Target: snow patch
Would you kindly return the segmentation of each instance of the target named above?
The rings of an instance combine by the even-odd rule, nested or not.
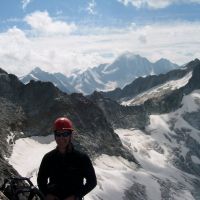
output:
[[[36,183],[36,178],[40,163],[44,155],[45,154],[49,151],[53,149],[56,145],[55,140],[54,142],[54,138],[51,134],[51,136],[41,137],[36,136],[28,138],[23,138],[16,140],[14,145],[13,147],[13,151],[11,156],[8,160],[11,165],[15,168],[20,175],[27,177],[31,177],[34,176],[32,180],[35,185]]]
[[[15,135],[13,132],[9,132],[11,133],[8,135],[6,140],[9,145],[12,145],[14,143],[14,139]]]
[[[119,70],[120,69],[116,67],[114,68],[109,70],[109,67],[113,65],[111,64],[112,65],[107,65],[102,72],[104,74],[111,74]]]
[[[100,79],[100,78],[99,74],[94,71],[90,69],[89,71],[91,75],[96,82],[101,85],[105,85],[104,84]]]
[[[35,76],[33,75],[35,74],[29,74],[31,78],[35,80],[40,80]]]
[[[200,103],[200,90],[196,90],[194,91],[189,95],[183,97],[182,104],[183,104],[182,109],[182,113],[189,112],[189,113],[191,112],[195,112],[199,110],[200,110],[200,106],[199,106],[200,104],[197,103],[198,102]]]
[[[107,82],[104,89],[95,89],[98,91],[103,91],[104,92],[111,91],[118,87],[117,82],[113,81],[109,81],[108,84]]]

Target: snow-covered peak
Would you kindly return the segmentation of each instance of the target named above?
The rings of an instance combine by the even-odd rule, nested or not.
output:
[[[178,68],[178,65],[175,64],[164,58],[162,58],[160,59],[154,63],[155,65],[162,69],[162,68],[166,67],[164,68],[168,68],[172,70],[173,69]]]
[[[128,62],[126,61],[130,61],[134,62],[133,61],[137,62],[139,60],[146,60],[144,61],[148,60],[144,57],[140,56],[140,55],[129,52],[126,52],[122,54],[116,58],[113,62],[114,63],[111,63],[111,64],[119,62],[123,61]]]
[[[40,68],[38,67],[37,67],[36,67],[29,73],[31,74],[44,73],[48,73],[44,71]]]
[[[170,61],[164,58],[162,58],[155,62],[156,63],[162,63],[160,64],[165,63],[163,64],[167,63],[170,63]]]

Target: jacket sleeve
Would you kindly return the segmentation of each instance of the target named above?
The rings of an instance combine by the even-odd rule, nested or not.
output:
[[[37,179],[37,183],[40,191],[45,195],[46,195],[47,191],[48,174],[48,160],[46,156],[44,156],[40,165]]]
[[[86,154],[84,157],[83,163],[83,167],[84,177],[86,181],[84,185],[83,186],[80,191],[79,196],[82,197],[86,195],[88,193],[93,189],[94,189],[97,184],[97,181],[95,171],[93,167],[92,163],[90,159]]]

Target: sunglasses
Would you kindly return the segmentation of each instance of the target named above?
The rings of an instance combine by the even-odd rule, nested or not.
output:
[[[72,131],[68,131],[62,132],[55,131],[54,134],[55,137],[67,137],[71,135],[72,133]]]

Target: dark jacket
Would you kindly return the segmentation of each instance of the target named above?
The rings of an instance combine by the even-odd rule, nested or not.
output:
[[[43,158],[39,169],[38,176],[37,180],[39,189],[46,195],[48,193],[52,193],[56,195],[60,195],[62,199],[69,196],[74,195],[79,198],[81,198],[91,191],[97,184],[95,172],[93,167],[91,161],[87,155],[72,148],[73,151],[62,154],[56,149],[53,150],[46,154]]]

